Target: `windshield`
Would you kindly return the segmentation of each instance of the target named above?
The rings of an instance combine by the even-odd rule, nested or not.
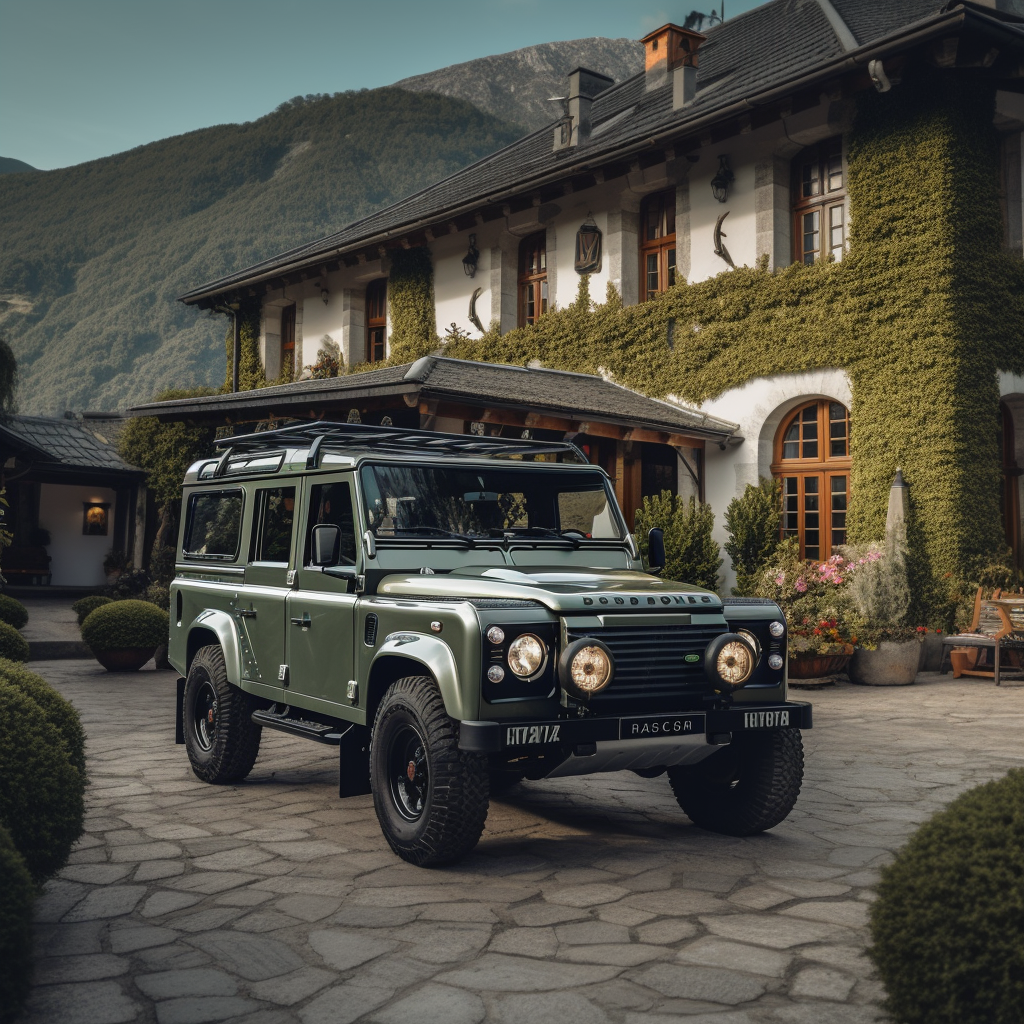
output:
[[[418,536],[445,536],[466,539],[517,537],[565,539],[574,543],[589,539],[622,540],[622,522],[604,476],[598,472],[563,471],[520,468],[482,468],[400,465],[364,465],[361,476],[368,528],[379,538],[410,538]]]

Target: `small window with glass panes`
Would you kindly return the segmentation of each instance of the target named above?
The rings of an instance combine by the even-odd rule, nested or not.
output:
[[[793,217],[794,257],[796,261],[811,264],[822,259],[842,260],[847,238],[847,205],[846,178],[841,137],[835,137],[803,151],[793,162]]]

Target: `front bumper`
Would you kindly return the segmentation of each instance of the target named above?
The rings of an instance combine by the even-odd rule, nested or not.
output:
[[[808,729],[812,727],[812,707],[808,702],[788,701],[783,703],[750,704],[724,709],[674,714],[579,718],[537,721],[508,720],[504,721],[464,721],[460,723],[459,749],[479,753],[498,753],[506,751],[525,754],[538,753],[564,748],[574,752],[585,750],[600,742],[640,742],[654,738],[670,742],[674,739],[692,745],[693,738],[703,735],[710,744],[727,743],[734,734],[789,728]]]

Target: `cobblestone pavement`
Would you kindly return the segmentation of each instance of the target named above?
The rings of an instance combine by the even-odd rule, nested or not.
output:
[[[246,784],[214,788],[197,782],[173,736],[173,673],[107,674],[92,662],[66,661],[32,664],[80,708],[89,737],[88,829],[69,865],[38,900],[36,983],[26,1024],[181,1023],[230,1020],[256,1024],[378,1022],[382,1024],[545,1024],[661,1024],[673,1019],[721,1024],[859,1024],[880,1019],[882,991],[862,953],[875,872],[918,824],[963,790],[1023,762],[1024,689],[996,688],[987,681],[926,677],[913,688],[873,689],[845,686],[814,693],[816,728],[805,735],[808,774],[792,817],[769,834],[742,840],[716,836],[693,827],[674,803],[666,781],[626,773],[525,784],[493,803],[478,851],[460,865],[442,870],[416,869],[393,856],[380,834],[369,796],[338,800],[334,749],[265,731],[261,756]]]

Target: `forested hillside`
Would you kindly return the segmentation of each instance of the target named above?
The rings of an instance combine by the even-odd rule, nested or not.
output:
[[[6,331],[20,363],[19,409],[36,414],[71,408],[116,408],[147,399],[160,389],[223,381],[225,319],[202,315],[176,302],[186,289],[328,232],[402,197],[513,140],[519,130],[464,102],[439,95],[387,88],[291,101],[255,122],[209,128],[66,169],[0,176],[0,327]]]

